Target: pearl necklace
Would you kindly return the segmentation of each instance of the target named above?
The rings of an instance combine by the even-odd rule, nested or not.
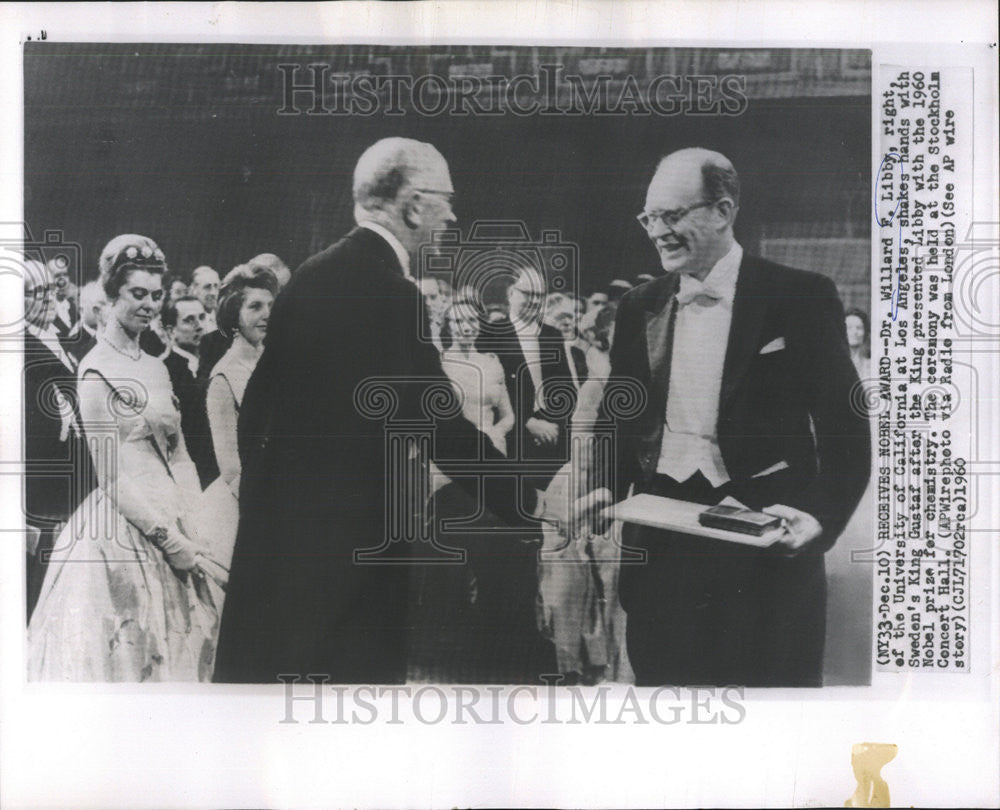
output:
[[[140,360],[142,355],[142,350],[137,345],[135,355],[117,346],[101,333],[98,338],[115,351],[131,360],[136,361]]]

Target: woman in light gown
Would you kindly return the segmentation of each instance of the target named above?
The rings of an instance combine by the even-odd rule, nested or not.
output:
[[[217,312],[217,326],[222,333],[232,337],[232,345],[212,369],[206,396],[206,404],[212,440],[220,475],[205,491],[196,513],[199,521],[197,529],[202,536],[212,537],[213,558],[227,569],[231,562],[238,524],[238,501],[241,467],[238,451],[237,420],[245,389],[262,351],[272,305],[278,290],[278,280],[269,268],[255,265],[239,265],[227,274],[222,284]],[[224,594],[220,590],[214,595],[221,611]]]
[[[28,663],[30,680],[93,681],[210,681],[219,616],[206,577],[219,573],[203,540],[190,528],[192,508],[200,491],[197,475],[186,449],[176,402],[164,363],[139,349],[139,338],[160,309],[165,258],[155,243],[147,237],[127,233],[112,240],[99,257],[100,279],[111,305],[108,323],[78,368],[78,393],[84,429],[99,485],[82,503],[58,539],[28,631]]]
[[[536,616],[537,581],[536,560],[538,546],[536,538],[495,531],[504,524],[487,511],[473,518],[478,507],[466,491],[431,468],[435,492],[432,505],[437,541],[442,546],[461,549],[466,553],[465,564],[415,564],[410,605],[408,680],[465,683],[537,683],[539,674],[552,671],[555,662],[551,642],[539,633]],[[486,435],[499,450],[506,454],[506,438],[515,421],[501,364],[495,355],[478,352],[474,346],[480,330],[480,314],[473,303],[457,300],[444,315],[442,366],[462,401],[463,415]],[[441,533],[442,521],[466,519],[461,528]]]

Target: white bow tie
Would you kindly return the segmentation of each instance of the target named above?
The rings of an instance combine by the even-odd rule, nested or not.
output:
[[[685,306],[697,298],[703,298],[702,305],[711,306],[726,298],[724,293],[712,286],[694,279],[683,279],[677,294],[678,306]]]

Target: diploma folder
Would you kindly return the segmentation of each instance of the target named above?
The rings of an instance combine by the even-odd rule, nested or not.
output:
[[[702,524],[699,519],[702,514],[716,508],[704,505],[648,494],[638,494],[608,508],[614,518],[621,521],[698,536],[711,538],[764,548],[772,545],[783,533],[779,518],[773,518],[780,524],[770,528],[764,528],[760,535]]]

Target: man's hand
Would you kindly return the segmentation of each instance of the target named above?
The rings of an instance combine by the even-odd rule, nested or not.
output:
[[[571,491],[571,480],[570,467],[566,464],[554,478],[545,492],[539,492],[537,515],[539,519],[556,527],[559,533],[571,539],[581,534],[603,534],[607,529],[607,521],[603,516],[604,509],[613,502],[611,492],[605,488],[595,489],[576,499]]]
[[[535,417],[531,417],[526,421],[525,426],[532,436],[535,445],[552,445],[557,442],[559,429],[557,425],[551,422]]]
[[[760,510],[765,513],[784,518],[785,532],[775,543],[789,553],[798,553],[807,549],[822,533],[822,526],[812,515],[789,506],[778,504]]]

